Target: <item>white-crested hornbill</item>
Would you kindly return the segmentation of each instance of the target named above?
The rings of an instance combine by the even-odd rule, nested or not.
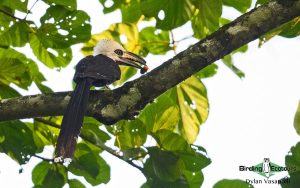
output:
[[[86,111],[91,86],[99,87],[108,85],[120,79],[121,72],[119,66],[122,65],[131,66],[140,69],[142,73],[146,72],[148,68],[144,59],[130,52],[128,52],[117,42],[108,39],[104,39],[97,43],[94,49],[94,56],[88,56],[79,61],[79,62],[76,66],[75,74],[73,79],[76,84],[76,86],[63,117],[61,128],[57,141],[55,152],[55,162],[63,162],[70,161],[73,157],[77,141],[83,122],[84,115]]]

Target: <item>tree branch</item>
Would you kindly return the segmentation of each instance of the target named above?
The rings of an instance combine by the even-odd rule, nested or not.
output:
[[[262,6],[254,9],[221,28],[211,35],[178,54],[155,69],[147,74],[133,81],[126,83],[121,87],[111,91],[92,91],[91,93],[87,115],[92,116],[107,125],[113,124],[122,119],[131,119],[143,108],[154,99],[163,93],[186,79],[195,73],[238,48],[256,39],[271,30],[299,16],[300,16],[300,0],[274,0]],[[64,92],[44,95],[25,96],[11,99],[4,99],[0,101],[0,121],[11,120],[15,119],[62,115],[65,110],[69,100],[71,92]]]

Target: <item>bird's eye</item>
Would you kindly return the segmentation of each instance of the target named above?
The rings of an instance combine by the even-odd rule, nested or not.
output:
[[[119,56],[123,55],[123,51],[119,49],[117,49],[114,51],[117,55],[121,55]]]

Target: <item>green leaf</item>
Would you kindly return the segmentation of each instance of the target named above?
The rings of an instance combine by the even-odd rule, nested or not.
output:
[[[222,0],[212,0],[214,1],[208,0],[203,0],[201,1],[195,1],[196,10],[195,15],[192,19],[192,28],[194,32],[194,36],[199,39],[200,39],[204,38],[207,34],[216,31],[219,27],[219,18],[221,17],[222,11]]]
[[[260,46],[268,41],[275,36],[279,35],[285,37],[290,38],[297,37],[300,33],[300,18],[298,17],[297,17],[292,20],[268,32],[262,36],[260,38],[260,42],[259,46]]]
[[[156,21],[156,27],[160,29],[166,30],[170,30],[180,26],[187,22],[193,16],[195,9],[193,5],[191,0],[159,0],[161,1],[153,0],[145,0],[141,1],[141,9],[143,14],[147,17],[155,17]]]
[[[159,130],[164,129],[171,130],[171,131],[175,130],[177,123],[178,125],[179,117],[179,109],[177,104],[171,99],[170,99],[169,95],[163,94],[157,100],[146,107],[141,113],[138,118],[141,120],[146,127],[147,133],[151,133],[152,132],[154,133]]]
[[[156,140],[160,147],[164,148],[165,150],[172,151],[182,151],[186,152],[190,150],[191,150],[189,145],[184,138],[177,134],[169,130],[158,130],[160,131],[156,131],[153,135],[156,139]]]
[[[98,155],[101,150],[94,146],[90,144],[84,142],[80,142],[82,143],[77,144],[74,157],[75,160],[68,167],[69,171],[78,176],[83,176],[87,182],[88,182],[94,186],[103,183],[107,183],[110,179],[110,168],[103,158]]]
[[[242,71],[234,65],[232,58],[232,55],[230,54],[225,56],[224,56],[222,60],[225,65],[236,75],[240,78],[244,78],[245,76],[244,72]]]
[[[16,161],[21,164],[24,164],[30,159],[31,155],[35,154],[37,147],[35,144],[32,131],[29,129],[27,125],[20,121],[8,121],[6,122],[0,122],[0,152],[6,153],[9,156]]]
[[[69,181],[68,179],[69,188],[85,188],[85,185],[78,180],[76,179],[70,179]]]
[[[197,188],[201,187],[202,183],[203,183],[204,179],[203,173],[201,171],[197,172],[184,171],[184,177],[185,177],[187,181],[189,186],[187,187],[192,188]]]
[[[29,24],[23,21],[18,21],[20,22],[14,22],[14,24],[8,28],[6,30],[3,26],[4,30],[1,32],[0,39],[0,44],[6,46],[12,46],[21,47],[25,45],[29,40],[30,27],[27,25]]]
[[[253,188],[255,187],[251,185],[242,180],[229,180],[226,179],[222,180],[216,183],[213,187],[214,188]]]
[[[103,131],[98,127],[102,124],[93,118],[91,117],[85,117],[84,120],[84,125],[81,130],[81,135],[83,135],[84,139],[86,139],[91,142],[97,144],[95,145],[104,143],[110,139],[110,136],[105,132]]]
[[[261,5],[269,1],[270,0],[257,0],[256,5],[257,6],[258,4],[262,4]]]
[[[206,78],[208,78],[214,76],[217,72],[218,66],[216,64],[212,64],[205,67],[205,68],[199,71],[196,75],[197,76],[201,79]]]
[[[20,94],[14,89],[6,85],[0,84],[0,99],[12,98],[20,96]]]
[[[288,155],[286,155],[285,160],[286,167],[290,170],[288,172],[289,174],[289,184],[283,183],[281,184],[283,188],[295,188],[299,186],[300,182],[300,142],[299,142],[296,144],[297,145],[292,147]]]
[[[155,147],[148,148],[148,149],[150,157],[149,161],[153,169],[153,171],[158,178],[165,181],[170,182],[176,181],[182,174],[185,169],[185,166],[183,161],[178,156],[171,152],[167,151],[162,151]]]
[[[32,180],[35,186],[41,186],[44,188],[63,187],[63,186],[67,181],[67,172],[64,166],[54,163],[56,164],[51,164],[47,162],[43,161],[36,165],[32,172]]]
[[[91,31],[90,18],[86,12],[79,10],[71,11],[67,9],[62,6],[50,6],[47,10],[44,16],[42,16],[40,20],[42,24],[37,33],[37,35],[41,40],[44,46],[59,49],[63,49],[69,47],[74,44],[85,42],[89,40],[91,36]]]
[[[300,100],[298,106],[294,119],[294,127],[298,135],[300,135]]]
[[[34,118],[33,129],[35,134],[41,141],[43,145],[55,145],[59,133],[59,129],[52,127],[47,124],[42,123],[42,122],[35,119]],[[46,122],[47,122],[58,125],[61,124],[62,117],[45,117],[42,119]]]
[[[233,58],[232,56],[236,53],[240,52],[241,53],[245,53],[248,49],[248,45],[245,45],[241,47],[231,53],[231,54],[224,56],[222,60],[225,65],[230,69],[240,78],[244,78],[245,76],[244,72],[242,71],[234,65]]]
[[[146,27],[142,30],[141,30],[139,39],[140,43],[141,47],[142,45],[143,54],[147,54],[149,52],[156,55],[163,55],[167,53],[168,51],[172,49],[170,46],[170,41],[169,32],[165,31],[158,30],[154,27]]]
[[[138,0],[132,0],[128,3],[124,4],[121,6],[122,20],[123,23],[130,22],[128,23],[133,23],[138,21],[141,16],[142,15],[141,10],[140,4]]]
[[[198,172],[209,165],[211,162],[211,160],[206,156],[201,153],[197,152],[177,152],[177,153],[183,161],[185,165],[186,169],[187,170],[191,172]]]
[[[117,123],[117,127],[118,131],[116,134],[116,138],[115,145],[121,149],[122,150],[130,149],[131,148],[135,148],[141,146],[145,143],[146,139],[147,136],[145,127],[142,122],[138,119],[134,120],[136,121],[121,121]]]
[[[20,87],[26,90],[31,83],[32,82],[30,78],[26,64],[26,57],[22,54],[12,49],[6,49],[0,48],[0,62],[1,60],[0,67],[0,83],[5,84],[3,85],[8,85],[11,83],[13,83]]]
[[[72,58],[72,53],[70,48],[62,49],[52,49],[45,47],[42,41],[40,40],[43,40],[36,35],[31,35],[30,40],[30,46],[33,51],[33,52],[38,59],[43,63],[50,68],[59,67],[63,67],[67,66],[70,62]],[[50,52],[51,51],[52,51],[56,53],[56,55]]]
[[[2,5],[10,8],[14,10],[15,9],[23,12],[27,12],[27,8],[28,0],[21,0],[23,1],[19,0],[1,0],[0,3],[0,5]]]
[[[77,5],[76,0],[66,0],[68,1],[64,0],[42,0],[45,2],[51,5],[55,4],[57,5],[61,5],[67,9],[72,10],[73,10],[77,9]]]
[[[208,116],[208,108],[209,108],[206,88],[198,77],[192,76],[190,78],[171,90],[171,98],[176,101],[179,107],[180,115],[179,125],[178,125],[180,133],[187,141],[189,143],[193,143],[196,139],[199,133],[200,125],[204,123]]]
[[[232,7],[243,13],[245,13],[247,10],[248,9],[251,7],[252,0],[242,0],[244,1],[236,0],[223,0],[223,3],[224,5]]]

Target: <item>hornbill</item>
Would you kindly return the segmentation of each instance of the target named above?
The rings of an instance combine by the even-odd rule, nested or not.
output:
[[[142,74],[146,72],[148,68],[144,59],[132,53],[127,51],[118,43],[112,40],[106,39],[102,39],[94,48],[94,56],[91,55],[86,57],[79,61],[75,68],[75,74],[73,79],[76,84],[75,90],[72,94],[66,110],[64,114],[59,135],[57,141],[55,152],[55,162],[64,162],[68,161],[70,162],[73,157],[78,136],[80,134],[80,130],[82,126],[83,120],[87,107],[90,89],[93,85],[97,87],[106,86],[120,79],[121,72],[119,66],[122,65],[131,66],[140,69]]]

